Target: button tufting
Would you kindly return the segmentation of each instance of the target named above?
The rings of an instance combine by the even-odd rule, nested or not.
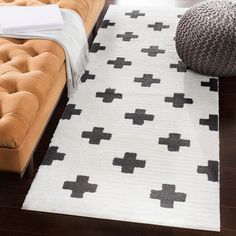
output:
[[[10,59],[10,58],[8,54],[6,53],[2,53],[0,52],[1,57],[0,58],[1,63],[5,63],[11,60]]]
[[[12,89],[11,91],[8,91],[8,94],[14,94],[18,92],[15,88],[15,90]]]
[[[3,78],[1,78],[0,85],[2,91],[4,91],[4,93],[8,94],[12,94],[17,92],[17,85],[15,79],[11,78],[6,77],[8,76],[3,76]],[[1,94],[1,90],[0,92]]]
[[[39,55],[38,52],[37,52],[32,48],[31,48],[27,50],[27,52],[31,57],[35,57]]]

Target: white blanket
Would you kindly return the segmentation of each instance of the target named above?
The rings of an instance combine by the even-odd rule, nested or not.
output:
[[[4,6],[0,7],[0,17],[1,29],[3,32],[11,34],[11,33],[26,32],[33,32],[43,30],[54,30],[63,29],[64,24],[61,12],[59,6],[56,4],[46,4],[39,6]]]
[[[60,44],[64,48],[66,56],[67,78],[68,96],[71,97],[77,89],[80,78],[83,73],[88,62],[89,55],[88,48],[87,38],[82,19],[77,13],[71,10],[61,9],[62,15],[64,22],[64,29],[60,30],[41,31],[37,31],[30,33],[22,33],[6,34],[0,30],[0,37],[7,37],[23,39],[29,39],[36,38],[52,40]]]

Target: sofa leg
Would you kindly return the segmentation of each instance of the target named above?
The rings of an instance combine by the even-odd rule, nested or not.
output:
[[[99,23],[98,20],[94,26],[93,31],[93,36],[96,37],[97,35],[97,34],[99,27]]]
[[[33,178],[35,175],[34,162],[32,157],[27,168],[26,172],[26,176],[29,178]]]
[[[91,48],[92,45],[95,37],[96,37],[98,29],[99,26],[97,25],[99,25],[98,22],[94,25],[94,27],[88,39],[89,48]]]

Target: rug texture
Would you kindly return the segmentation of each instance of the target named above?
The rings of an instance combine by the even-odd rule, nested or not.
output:
[[[175,48],[175,32],[179,19],[186,9],[176,8],[152,8],[111,6],[102,24],[91,50],[89,66],[82,78],[82,82],[77,93],[69,102],[52,140],[45,158],[32,185],[23,205],[23,209],[91,217],[179,227],[220,231],[219,191],[219,143],[218,120],[218,79],[197,74],[188,69],[178,57]]]

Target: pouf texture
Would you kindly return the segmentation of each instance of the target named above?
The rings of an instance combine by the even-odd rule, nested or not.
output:
[[[236,3],[229,1],[207,1],[198,4],[187,10],[180,20],[177,27],[175,41],[176,39],[176,47],[178,55],[185,64],[196,72],[207,75],[223,77],[229,77],[236,76]]]

